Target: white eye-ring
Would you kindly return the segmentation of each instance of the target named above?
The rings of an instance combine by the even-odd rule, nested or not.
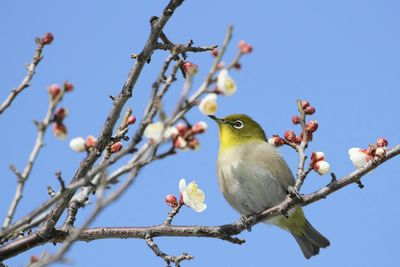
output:
[[[233,125],[234,128],[238,129],[242,129],[244,127],[244,123],[240,120],[235,120],[237,121],[234,121],[232,125]]]

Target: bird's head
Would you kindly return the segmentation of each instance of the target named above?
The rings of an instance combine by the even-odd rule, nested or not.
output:
[[[248,116],[243,114],[234,114],[228,116],[224,118],[218,118],[212,115],[208,116],[218,123],[219,128],[220,138],[220,146],[221,150],[234,146],[250,142],[259,141],[266,141],[266,137],[265,133],[262,128],[258,123]]]

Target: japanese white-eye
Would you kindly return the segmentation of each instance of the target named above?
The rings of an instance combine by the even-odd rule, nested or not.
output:
[[[214,116],[210,116],[219,126],[220,146],[218,158],[218,180],[220,189],[230,205],[241,214],[245,216],[261,212],[282,202],[287,196],[289,186],[294,186],[295,180],[287,164],[276,148],[268,143],[266,135],[261,126],[247,115],[239,114],[234,114],[221,119]],[[287,217],[280,215],[264,222],[270,223],[290,232],[296,240],[307,259],[319,253],[320,248],[327,248],[331,243],[314,228],[305,217],[301,207],[297,207],[290,210]]]

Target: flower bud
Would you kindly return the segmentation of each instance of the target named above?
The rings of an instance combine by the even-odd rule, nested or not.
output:
[[[122,148],[123,146],[121,142],[117,142],[113,144],[110,149],[110,152],[113,153],[119,152]]]
[[[178,136],[174,142],[174,146],[175,148],[183,150],[183,149],[187,148],[187,143],[183,137],[182,136]]]
[[[243,40],[241,40],[240,42],[239,40],[238,47],[239,49],[242,54],[247,54],[252,52],[253,51],[253,47],[249,44],[247,43]]]
[[[33,255],[30,257],[30,262],[31,264],[35,263],[39,261],[39,258],[37,256]]]
[[[324,160],[325,156],[324,152],[312,152],[311,156],[311,160],[312,162],[316,162],[319,161]]]
[[[57,122],[61,122],[68,114],[68,110],[64,108],[59,108],[59,109],[55,111],[54,116],[54,120]]]
[[[292,121],[294,125],[300,124],[301,120],[299,116],[295,115],[292,117]]]
[[[294,139],[294,143],[299,145],[300,143],[301,145],[302,139],[300,136],[296,136],[295,141]]]
[[[190,76],[194,76],[198,71],[198,66],[195,64],[191,62],[189,62],[187,61],[182,64],[182,66],[186,74]]]
[[[57,98],[59,95],[61,91],[61,89],[59,85],[57,84],[53,84],[48,87],[48,91],[50,95],[53,100]]]
[[[65,92],[69,92],[73,91],[74,87],[75,86],[71,83],[67,81],[65,81],[64,84],[64,90]]]
[[[315,112],[316,111],[314,107],[313,106],[309,106],[304,109],[306,110],[304,110],[307,115],[313,115]]]
[[[384,147],[378,147],[375,151],[375,156],[380,157],[378,158],[382,158],[386,156],[386,148]]]
[[[327,161],[323,160],[322,160],[315,162],[313,165],[313,169],[320,175],[324,175],[328,173],[329,173],[330,169],[330,165]]]
[[[54,35],[53,37],[52,33],[49,32],[47,33],[41,38],[41,42],[43,45],[47,45],[51,44],[54,39]]]
[[[377,143],[376,143],[378,147],[386,147],[388,146],[388,142],[387,139],[383,138],[378,138],[377,141]]]
[[[225,62],[222,61],[218,63],[216,69],[217,67],[217,70],[221,69],[225,67]]]
[[[316,120],[312,120],[308,122],[305,128],[306,131],[310,133],[311,133],[315,132],[318,128],[318,122]]]
[[[360,168],[364,166],[368,162],[372,159],[372,156],[367,150],[358,148],[350,148],[348,152],[350,160],[351,160],[353,164],[356,168]]]
[[[237,69],[238,70],[242,69],[241,68],[241,64],[237,62],[235,64],[234,62],[233,68]]]
[[[301,101],[302,107],[304,109],[305,109],[310,106],[310,103],[308,101],[304,100]]]
[[[214,48],[214,50],[213,48],[211,52],[212,56],[217,57],[219,53],[218,49],[216,48]]]
[[[127,124],[130,125],[134,124],[136,121],[136,117],[134,115],[130,115],[132,116],[129,116],[127,120]]]
[[[86,144],[85,146],[86,141],[81,137],[77,137],[72,139],[71,140],[69,144],[69,145],[72,150],[76,152],[82,152],[86,150]]]
[[[178,134],[182,136],[187,132],[188,128],[187,126],[181,123],[180,123],[176,125],[176,129],[178,130]]]
[[[85,143],[86,148],[88,149],[94,147],[96,145],[96,141],[97,141],[96,137],[95,137],[91,135],[87,136]]]
[[[200,147],[200,143],[198,139],[197,138],[193,138],[190,140],[188,140],[187,145],[190,149],[194,150],[198,150]]]
[[[165,201],[167,204],[169,206],[173,208],[177,207],[178,206],[178,202],[176,197],[172,194],[170,194],[166,196]]]
[[[281,146],[285,143],[284,139],[283,139],[280,137],[275,135],[268,139],[268,143],[271,145],[276,146]]]
[[[293,130],[289,130],[285,131],[284,135],[285,139],[289,141],[289,142],[293,142],[295,140],[296,136]]]
[[[60,140],[65,140],[67,136],[67,129],[64,124],[55,122],[53,126],[53,134]]]
[[[195,134],[204,133],[205,131],[208,127],[207,123],[203,121],[198,121],[200,122],[195,123],[192,127],[191,129],[194,135]]]

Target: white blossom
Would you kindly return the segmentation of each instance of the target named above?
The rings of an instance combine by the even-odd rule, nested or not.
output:
[[[211,93],[202,99],[202,100],[199,105],[199,110],[205,115],[212,115],[216,113],[218,107],[217,100],[217,96],[215,93]]]
[[[350,160],[351,160],[353,164],[356,168],[360,168],[364,166],[368,161],[372,159],[372,156],[368,155],[365,151],[365,150],[358,148],[350,148],[348,152]]]
[[[197,212],[201,212],[205,210],[208,206],[204,203],[205,199],[205,195],[204,192],[200,189],[198,187],[197,183],[194,181],[190,182],[187,186],[185,179],[181,178],[179,182],[179,187],[181,195],[182,195],[184,204],[190,207]]]
[[[231,76],[230,77],[227,69],[222,69],[219,73],[217,79],[217,88],[222,94],[226,96],[230,96],[234,94],[236,92],[237,88],[235,83]]]

